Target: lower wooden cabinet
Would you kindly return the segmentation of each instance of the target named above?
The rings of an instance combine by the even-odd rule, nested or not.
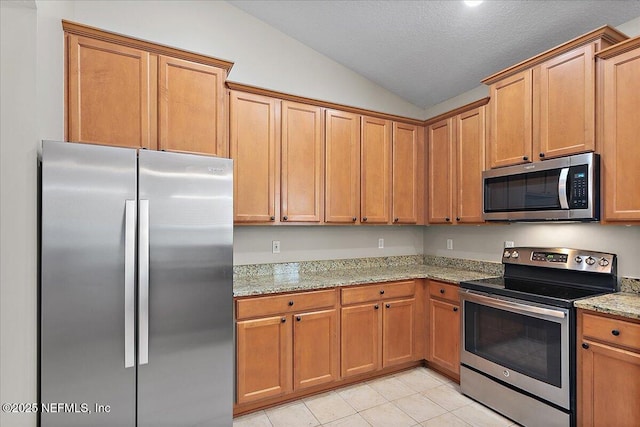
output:
[[[618,318],[599,315],[593,312],[578,310],[577,352],[577,386],[578,426],[613,426],[626,427],[637,426],[640,418],[640,406],[637,402],[640,398],[640,322],[629,321]]]
[[[446,372],[455,378],[459,378],[460,354],[460,306],[457,286],[429,280],[428,315],[429,334],[428,345],[428,359],[429,363]]]
[[[246,403],[270,397],[281,396],[291,392],[325,383],[336,381],[339,377],[338,311],[335,307],[335,290],[292,294],[285,294],[274,297],[262,297],[237,301],[236,312],[239,319],[236,323],[237,358],[237,404]],[[273,315],[278,309],[280,313]]]

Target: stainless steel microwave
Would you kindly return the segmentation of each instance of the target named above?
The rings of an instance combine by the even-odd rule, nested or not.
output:
[[[483,219],[491,221],[539,221],[554,220],[577,221],[598,221],[600,211],[600,199],[599,154],[587,153],[533,163],[483,171],[484,204]]]

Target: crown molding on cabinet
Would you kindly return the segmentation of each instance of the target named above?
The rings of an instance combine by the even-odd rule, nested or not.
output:
[[[424,120],[413,119],[396,115],[378,112],[366,109],[349,106],[341,104],[294,95],[244,84],[235,82],[227,81],[226,84],[229,89],[281,99],[306,104],[344,111],[388,120],[420,126],[424,125]]]
[[[537,65],[551,58],[559,55],[580,46],[593,42],[600,39],[614,45],[629,38],[628,36],[614,28],[606,25],[597,29],[578,37],[510,67],[483,79],[482,83],[489,85],[526,69],[532,68]]]
[[[605,49],[595,54],[598,58],[607,59],[620,54],[640,47],[640,36],[623,41],[606,49]]]
[[[228,73],[235,63],[228,61],[172,47],[139,39],[77,23],[66,20],[62,20],[62,24],[63,30],[67,33],[88,37],[99,40],[118,44],[129,47],[143,50],[152,53],[169,56],[190,61],[213,66],[223,69]]]
[[[486,97],[481,99],[459,107],[455,109],[448,111],[437,116],[431,118],[424,121],[424,127],[429,126],[440,121],[457,115],[476,108],[486,105],[489,101],[491,97]]]

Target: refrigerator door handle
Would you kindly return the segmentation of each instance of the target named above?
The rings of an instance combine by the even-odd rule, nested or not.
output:
[[[125,368],[133,367],[135,363],[135,266],[136,214],[136,200],[125,200],[125,267],[124,271],[125,301],[125,346]]]
[[[138,255],[139,265],[139,296],[138,301],[139,305],[138,310],[139,317],[138,344],[138,363],[141,365],[147,364],[149,359],[148,353],[149,335],[149,200],[139,200],[140,221],[139,234],[139,251]]]

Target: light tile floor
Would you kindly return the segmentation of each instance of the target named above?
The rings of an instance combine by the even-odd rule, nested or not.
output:
[[[280,406],[257,412],[234,419],[233,427],[312,427],[316,426],[367,427],[411,427],[416,426],[435,427],[439,426],[464,427],[506,427],[518,425],[461,394],[458,385],[440,374],[423,367],[418,368],[295,401]]]

